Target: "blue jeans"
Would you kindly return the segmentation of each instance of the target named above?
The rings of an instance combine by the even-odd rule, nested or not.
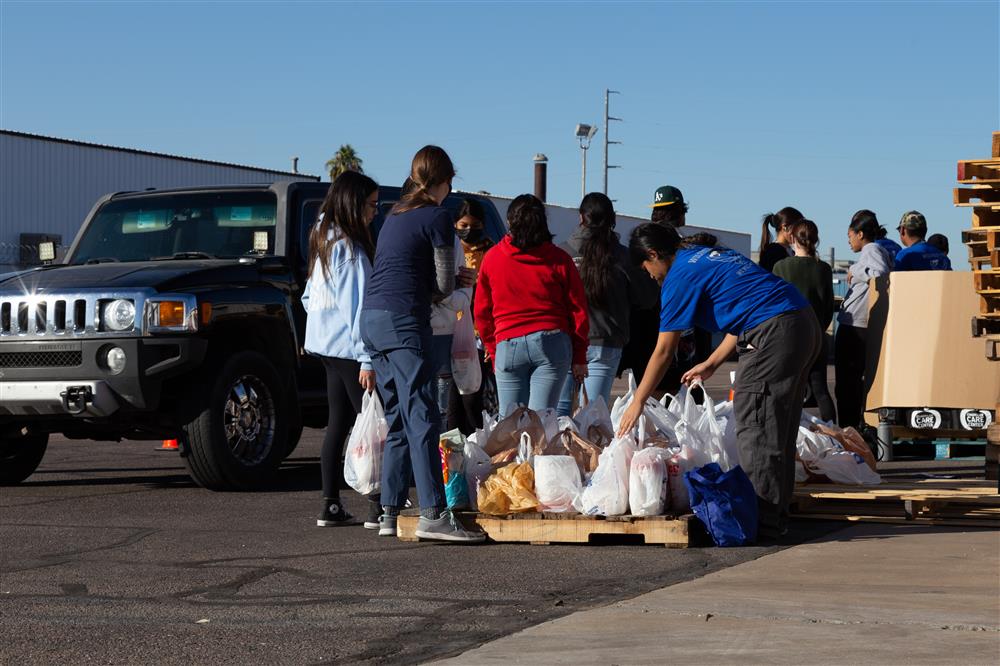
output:
[[[372,350],[372,362],[389,429],[383,455],[381,502],[383,506],[402,507],[408,495],[411,468],[421,508],[444,508],[446,504],[439,447],[440,413],[436,404],[434,386],[436,371],[430,358],[432,332],[428,323],[422,323],[414,316],[379,310],[362,310],[361,333],[366,346]]]
[[[436,398],[442,419],[442,423],[446,423],[446,417],[449,401],[452,378],[451,358],[453,335],[433,335],[431,345],[431,361],[435,369],[436,379]]]
[[[556,406],[572,362],[572,348],[569,336],[561,331],[542,331],[499,342],[496,350],[495,369],[500,415],[505,415],[512,404],[525,404],[532,410],[539,410]]]
[[[587,355],[588,376],[584,383],[588,397],[592,400],[601,395],[610,408],[610,397],[613,384],[622,355],[623,350],[619,347],[589,345]],[[558,405],[557,410],[559,415],[570,415],[574,396],[573,392],[576,385],[570,374],[565,384]]]

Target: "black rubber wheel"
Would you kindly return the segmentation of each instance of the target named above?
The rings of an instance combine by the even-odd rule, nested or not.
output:
[[[214,490],[247,490],[256,488],[272,479],[281,461],[287,453],[288,430],[292,425],[285,391],[278,374],[269,360],[257,352],[239,352],[226,362],[203,398],[204,409],[185,428],[189,453],[184,459],[190,474],[200,486]]]
[[[37,468],[42,460],[47,448],[48,434],[33,433],[25,427],[4,432],[0,437],[0,485],[5,486],[17,484],[29,477]]]

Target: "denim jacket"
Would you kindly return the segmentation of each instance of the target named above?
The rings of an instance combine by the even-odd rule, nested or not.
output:
[[[370,352],[365,349],[360,330],[360,317],[366,286],[372,270],[370,261],[361,247],[354,245],[349,239],[341,238],[333,246],[329,262],[329,277],[323,274],[321,262],[318,258],[312,267],[302,298],[303,305],[307,312],[305,342],[304,347],[307,352],[322,356],[358,360],[364,370],[372,370]]]

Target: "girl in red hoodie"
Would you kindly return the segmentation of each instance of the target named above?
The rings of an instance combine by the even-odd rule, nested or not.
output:
[[[586,296],[577,268],[568,254],[554,245],[547,226],[544,204],[534,196],[526,194],[515,198],[508,209],[507,220],[510,231],[493,250],[485,255],[479,273],[474,310],[475,321],[487,353],[494,362],[501,415],[506,415],[514,404],[525,404],[533,410],[555,408],[570,368],[577,382],[587,376],[586,358],[589,328]]]

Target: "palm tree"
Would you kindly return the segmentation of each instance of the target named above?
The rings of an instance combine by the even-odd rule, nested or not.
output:
[[[362,160],[357,154],[354,148],[349,144],[343,144],[338,150],[334,156],[324,164],[329,173],[331,182],[342,173],[346,171],[354,171],[359,173],[363,173]]]

